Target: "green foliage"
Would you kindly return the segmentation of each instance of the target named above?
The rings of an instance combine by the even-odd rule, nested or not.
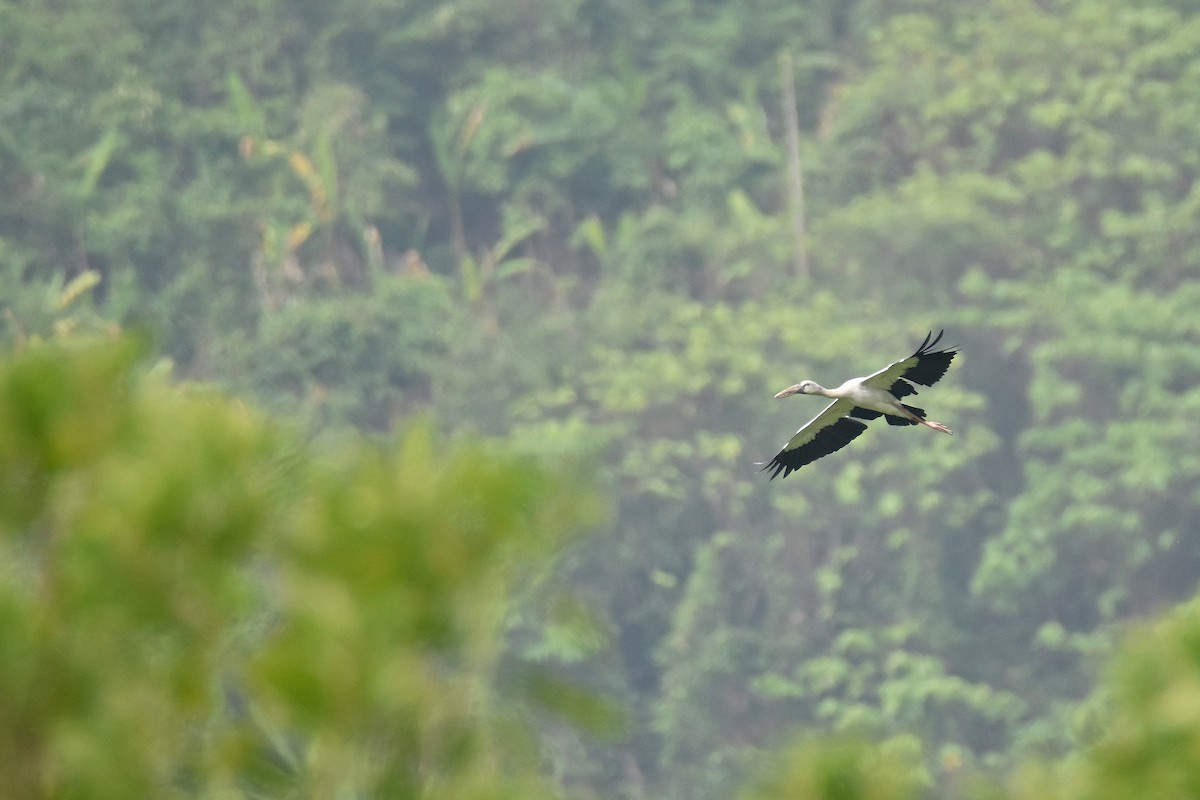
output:
[[[1057,763],[1028,764],[1015,774],[1004,792],[994,786],[980,796],[1023,798],[1060,798],[1064,800],[1098,800],[1127,797],[1172,798],[1194,794],[1200,776],[1195,763],[1196,738],[1200,723],[1195,717],[1200,681],[1197,656],[1198,614],[1194,598],[1152,623],[1143,623],[1129,631],[1105,677],[1105,682],[1078,723],[1087,729],[1088,747]]]
[[[746,800],[766,800],[789,797],[810,800],[897,800],[919,796],[919,790],[928,782],[911,763],[905,764],[902,757],[912,755],[904,751],[904,742],[895,742],[892,747],[873,748],[851,740],[820,742],[810,740],[801,742],[784,751],[768,777],[743,795]]]
[[[4,275],[5,302],[0,311],[0,340],[7,348],[22,347],[31,340],[38,341],[80,334],[94,334],[115,328],[96,308],[92,298],[102,280],[99,273],[89,269],[66,282],[62,276],[55,276],[44,282],[21,281],[17,275]]]
[[[242,405],[208,393],[171,387],[133,367],[138,351],[129,341],[102,344],[36,345],[0,368],[0,545],[5,565],[0,577],[0,776],[6,797],[208,796],[235,792],[252,796],[329,796],[345,792],[407,797],[530,797],[544,792],[507,722],[492,679],[507,587],[528,559],[548,553],[564,533],[594,514],[594,503],[526,460],[480,445],[463,445],[444,455],[427,430],[415,427],[392,447],[351,440],[329,455],[301,447]]]
[[[1092,782],[1088,796],[1099,798],[1127,797],[1134,793],[1149,798],[1189,796],[1200,790],[1200,777],[1194,759],[1200,733],[1200,601],[1193,599],[1166,616],[1163,620],[1134,633],[1117,659],[1110,680],[1110,702],[1115,712],[1110,727],[1095,748],[1084,770]]]
[[[3,386],[4,537],[5,703],[1,740],[8,797],[150,795],[201,756],[190,744],[189,726],[212,705],[213,662],[230,627],[247,611],[248,585],[236,566],[251,554],[255,532],[269,524],[270,434],[242,410],[199,397],[186,400],[150,384],[135,390],[129,371],[132,349],[126,346],[39,347],[4,369]]]
[[[964,771],[1011,768],[1026,754],[1055,755],[1096,737],[1095,673],[1122,621],[1180,603],[1197,591],[1197,385],[1197,150],[1200,26],[1194,4],[1163,0],[1126,8],[1095,0],[1002,3],[646,0],[398,3],[370,0],[213,6],[173,0],[67,0],[0,6],[0,340],[34,357],[43,342],[125,327],[148,330],[179,373],[238,390],[328,439],[351,425],[383,433],[418,412],[453,438],[472,429],[504,437],[507,447],[585,466],[614,496],[612,515],[554,569],[533,569],[499,623],[489,607],[490,656],[453,652],[444,662],[496,662],[496,686],[464,669],[455,700],[525,693],[513,713],[536,724],[546,775],[579,797],[723,797],[796,727],[879,739],[926,772],[919,790],[955,796]],[[953,439],[884,426],[788,480],[766,483],[753,467],[816,411],[815,401],[772,402],[770,394],[804,376],[830,383],[877,368],[931,327],[944,325],[965,353],[922,404],[957,431]],[[298,667],[287,692],[241,716],[209,704],[192,738],[235,741],[264,794],[301,794],[325,779],[341,745],[294,733],[311,719],[288,705],[311,687],[312,715],[339,705],[331,687]],[[295,606],[304,581],[269,571],[261,593],[229,607],[249,630],[230,639],[230,679],[244,693],[256,678],[247,654],[285,611],[298,621],[286,636],[315,637]],[[404,629],[455,650],[455,622],[402,602],[401,631],[341,608],[348,652],[380,660]],[[77,498],[14,455],[7,492],[28,549],[42,528],[34,509]],[[272,524],[276,559],[299,559],[300,512],[354,527],[324,489]],[[507,732],[488,731],[431,743],[430,759],[489,751]],[[322,586],[372,566],[316,542]],[[444,577],[403,546],[416,572],[377,552],[380,568],[439,585]],[[306,467],[276,488],[291,497],[334,478]],[[383,478],[349,453],[339,468],[384,495]],[[830,761],[866,775],[859,749],[834,744]],[[806,217],[786,170],[793,144],[800,150]],[[53,440],[121,435],[77,420]],[[47,376],[20,385],[53,409],[56,383]],[[373,584],[366,607],[399,603],[387,588]],[[400,691],[378,707],[414,710],[420,701]],[[381,725],[364,693],[347,706]],[[341,740],[374,737],[342,719]],[[880,797],[908,791],[881,778]],[[372,782],[373,756],[352,780]],[[44,430],[36,413],[13,428]]]
[[[379,431],[388,431],[401,416],[427,403],[430,387],[430,373],[447,348],[449,300],[442,284],[429,276],[384,276],[377,280],[371,290],[300,298],[265,316],[255,337],[231,336],[222,341],[223,378],[234,387],[264,396],[273,408],[305,419],[312,428],[353,426]]]

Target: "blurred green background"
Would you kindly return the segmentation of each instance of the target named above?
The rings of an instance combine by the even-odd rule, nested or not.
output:
[[[0,797],[532,797],[614,798],[1189,797],[1200,790],[1200,281],[1200,4],[1193,2],[866,0],[519,0],[507,4],[408,0],[25,0],[0,4],[0,642]],[[931,327],[964,352],[920,403],[958,435],[876,426],[851,447],[778,482],[754,472],[821,404],[770,396],[804,377],[832,385],[907,355]]]

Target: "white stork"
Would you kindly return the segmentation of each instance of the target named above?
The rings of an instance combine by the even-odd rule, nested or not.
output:
[[[940,423],[925,419],[925,410],[901,403],[899,399],[918,393],[913,383],[931,386],[943,376],[958,351],[952,348],[933,350],[944,334],[941,330],[936,338],[930,333],[914,354],[869,376],[850,379],[833,389],[827,389],[808,379],[785,389],[775,395],[776,399],[799,394],[821,395],[835,400],[818,415],[799,429],[774,458],[763,466],[763,471],[770,470],[772,480],[781,473],[784,477],[807,464],[844,447],[866,430],[865,422],[883,415],[890,425],[904,426],[919,424],[947,434],[953,431]]]

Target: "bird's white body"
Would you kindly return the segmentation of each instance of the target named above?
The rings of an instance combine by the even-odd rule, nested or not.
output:
[[[856,406],[891,415],[906,416],[907,414],[902,405],[889,391],[868,385],[868,376],[849,379],[834,389],[827,389],[810,381],[804,382],[814,386],[817,391],[804,391],[805,394],[818,394],[834,399],[848,400]]]
[[[915,414],[887,389],[875,384],[884,383],[890,387],[893,383],[891,367],[873,375],[850,379],[833,389],[828,389],[810,380],[806,380],[778,393],[776,398],[799,394],[819,395],[834,399],[835,403],[825,410],[828,415],[839,416],[847,411],[847,404],[918,423],[945,433],[952,433],[949,429],[939,423],[926,420]]]

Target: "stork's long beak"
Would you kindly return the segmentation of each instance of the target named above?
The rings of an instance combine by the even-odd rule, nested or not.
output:
[[[775,395],[775,399],[779,399],[794,395],[800,392],[800,386],[798,384],[789,387],[779,392]]]

